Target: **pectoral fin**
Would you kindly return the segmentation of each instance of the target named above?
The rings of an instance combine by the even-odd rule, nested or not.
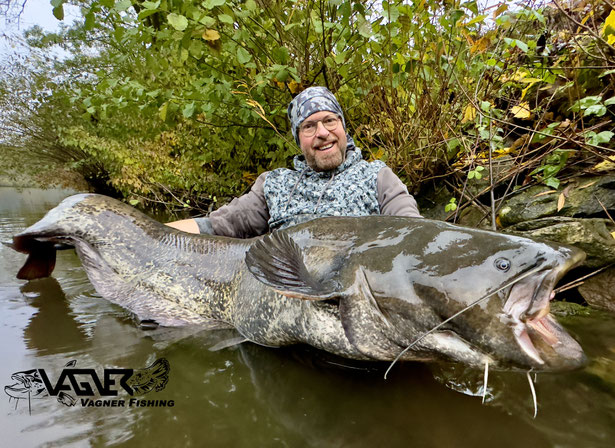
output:
[[[266,236],[251,247],[246,254],[246,263],[249,270],[257,279],[277,292],[288,297],[310,300],[327,300],[340,295],[339,289],[333,281],[324,282],[317,279],[310,273],[305,265],[300,247],[285,232],[276,232]]]

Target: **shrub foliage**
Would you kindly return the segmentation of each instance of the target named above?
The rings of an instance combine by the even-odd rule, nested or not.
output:
[[[285,165],[298,151],[289,131],[285,108],[294,95],[310,85],[325,85],[337,95],[346,113],[350,131],[367,158],[385,160],[416,193],[445,183],[452,198],[446,207],[452,216],[465,204],[480,202],[487,192],[495,192],[491,205],[525,185],[539,182],[557,190],[573,169],[598,172],[612,169],[615,56],[615,13],[606,1],[502,2],[412,0],[408,1],[308,0],[157,0],[52,0],[53,13],[61,19],[68,4],[79,6],[82,19],[54,34],[35,28],[25,33],[25,45],[36,58],[9,60],[0,76],[0,105],[3,123],[0,150],[13,168],[31,158],[31,166],[78,171],[94,187],[143,205],[162,204],[170,210],[185,209],[204,211],[245,190],[260,172]],[[69,55],[53,59],[49,53],[59,46]]]

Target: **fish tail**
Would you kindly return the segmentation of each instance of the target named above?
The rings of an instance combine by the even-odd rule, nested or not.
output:
[[[26,236],[19,236],[13,238],[13,243],[7,245],[17,251],[28,254],[28,258],[17,274],[17,279],[28,280],[49,277],[55,267],[56,259],[56,250],[54,242],[42,241]]]

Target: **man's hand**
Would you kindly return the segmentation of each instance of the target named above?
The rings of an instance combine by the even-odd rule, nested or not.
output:
[[[166,225],[188,233],[200,234],[198,225],[194,219],[183,219],[185,220],[173,221],[175,222],[166,223]]]

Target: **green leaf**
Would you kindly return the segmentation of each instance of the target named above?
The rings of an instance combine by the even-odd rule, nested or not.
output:
[[[585,134],[586,140],[588,144],[594,145],[598,145],[610,142],[610,141],[615,134],[610,131],[603,131],[597,134],[592,131]]]
[[[272,56],[276,63],[283,64],[283,65],[288,63],[289,59],[289,53],[287,48],[285,47],[277,47],[272,50]]]
[[[252,56],[246,49],[242,47],[238,47],[237,52],[237,59],[240,64],[245,64],[249,62],[252,58]]]
[[[372,34],[371,23],[361,16],[359,16],[358,21],[357,19],[359,33],[362,37],[367,38],[371,37]]]
[[[148,9],[152,10],[153,9],[157,9],[160,5],[160,0],[159,0],[155,2],[149,1],[144,1],[142,4],[142,6],[146,9]]]
[[[53,8],[53,15],[59,20],[63,20],[64,18],[64,14],[63,5],[60,5],[60,6]]]
[[[600,116],[604,116],[607,111],[606,107],[604,105],[598,104],[599,105],[594,105],[590,106],[586,109],[585,110],[584,115],[587,116],[593,115]]]
[[[399,9],[395,6],[393,6],[389,5],[387,9],[385,11],[384,15],[390,23],[395,23],[397,22],[400,15]]]
[[[560,182],[559,180],[553,177],[550,177],[544,180],[544,184],[552,188],[557,189],[559,188]]]
[[[596,95],[598,96],[589,96],[585,97],[579,101],[581,108],[586,108],[591,106],[594,105],[600,104],[602,100],[602,96]]]
[[[195,109],[195,105],[193,101],[192,103],[186,104],[182,111],[182,113],[185,118],[189,118],[193,116]]]
[[[113,8],[117,11],[124,11],[131,7],[133,5],[132,4],[131,0],[120,0],[115,3],[115,4]]]
[[[162,121],[166,121],[168,108],[168,102],[165,102],[159,109],[159,117]]]
[[[160,11],[153,9],[143,9],[138,15],[138,19],[141,20],[145,18],[155,14]]]
[[[476,23],[483,22],[487,15],[482,15],[478,16],[466,23],[465,22],[465,26],[469,26],[474,24]]]
[[[64,0],[51,0],[50,3],[54,8],[56,8],[60,6],[64,3]]]
[[[286,82],[288,79],[290,75],[289,70],[288,72],[288,67],[283,67],[276,73],[275,78],[280,82]]]
[[[615,96],[604,101],[604,105],[607,106],[615,104]]]
[[[216,24],[216,22],[214,18],[206,15],[199,19],[199,23],[200,23],[208,27],[211,27]]]
[[[85,20],[84,27],[87,31],[93,29],[95,22],[95,18],[94,14],[91,10],[89,13],[85,15]]]
[[[527,44],[519,40],[515,40],[515,43],[517,47],[521,49],[524,53],[527,53],[529,49]]]
[[[457,23],[465,14],[463,10],[457,9],[453,9],[455,10],[451,10],[450,15],[452,22],[453,25]]]
[[[221,6],[225,4],[226,0],[204,0],[201,5],[205,8],[208,9],[212,9],[217,6]]]
[[[228,24],[233,24],[234,22],[233,18],[229,15],[225,14],[221,14],[219,15],[218,16],[218,20],[219,18],[220,22]]]
[[[137,199],[131,199],[130,201],[129,199],[129,203],[131,206],[135,206],[141,202]]]
[[[351,5],[350,1],[345,1],[339,7],[337,12],[341,15],[343,23],[347,23],[351,14]]]
[[[171,26],[175,29],[179,31],[183,31],[187,28],[188,24],[188,20],[185,16],[174,13],[170,13],[167,17],[167,20]]]

